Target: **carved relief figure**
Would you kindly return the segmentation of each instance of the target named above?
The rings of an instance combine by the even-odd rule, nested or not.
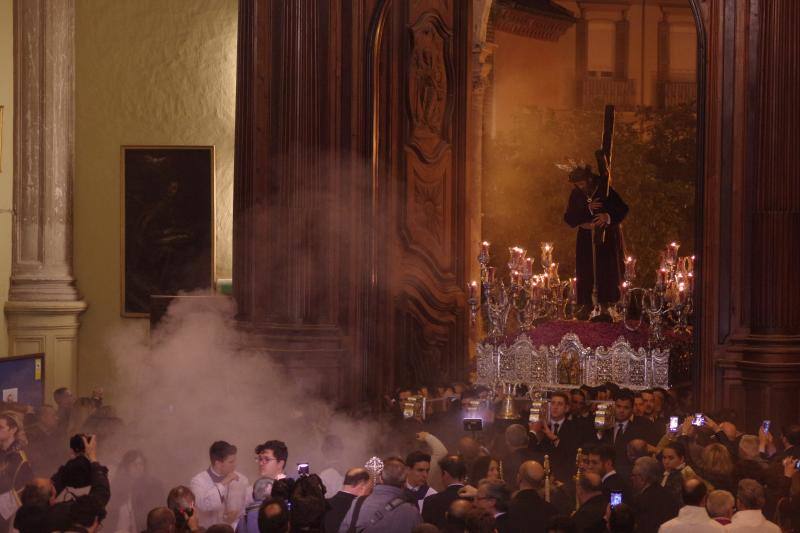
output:
[[[429,139],[441,140],[446,108],[447,86],[447,76],[445,60],[444,40],[437,30],[430,16],[412,29],[413,44],[409,70],[409,96],[412,127],[412,136],[422,140]]]

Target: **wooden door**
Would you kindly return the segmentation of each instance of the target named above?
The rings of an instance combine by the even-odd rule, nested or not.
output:
[[[444,0],[418,0],[379,2],[373,20],[372,125],[372,177],[376,226],[374,245],[378,295],[378,351],[382,355],[379,373],[384,390],[399,386],[434,384],[466,377],[468,319],[464,295],[468,228],[465,209],[469,59],[471,2]]]

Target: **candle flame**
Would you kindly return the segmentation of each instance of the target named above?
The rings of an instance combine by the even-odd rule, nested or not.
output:
[[[477,287],[477,282],[473,280],[470,285],[473,287]]]

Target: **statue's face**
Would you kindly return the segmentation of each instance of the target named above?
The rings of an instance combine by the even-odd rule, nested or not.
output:
[[[583,194],[587,195],[587,196],[593,192],[593,182],[589,180],[582,180],[575,183],[575,187],[579,189]]]

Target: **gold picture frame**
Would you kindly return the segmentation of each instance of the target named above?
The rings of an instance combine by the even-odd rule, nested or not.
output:
[[[149,317],[149,298],[153,295],[175,295],[196,290],[213,290],[215,279],[215,146],[161,145],[122,145],[120,151],[121,170],[120,279],[120,291],[121,315],[125,317]]]

